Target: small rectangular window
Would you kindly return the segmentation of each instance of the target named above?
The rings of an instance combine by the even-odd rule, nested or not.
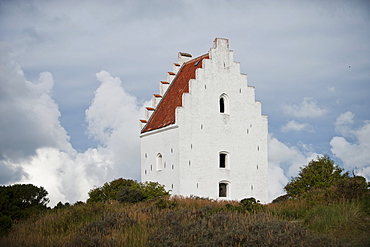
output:
[[[224,99],[222,98],[220,98],[220,103],[219,101],[220,109],[220,113],[224,113],[225,112]]]
[[[226,158],[227,154],[223,153],[220,153],[219,156],[219,167],[222,168],[226,168]]]
[[[227,197],[227,184],[225,183],[219,183],[219,197]]]

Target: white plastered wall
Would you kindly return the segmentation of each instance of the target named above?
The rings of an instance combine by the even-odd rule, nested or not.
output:
[[[158,182],[162,185],[164,185],[166,190],[170,190],[172,194],[180,194],[179,185],[179,159],[178,161],[179,153],[179,130],[176,125],[170,125],[170,126],[157,130],[147,132],[141,135],[141,181],[149,181]],[[163,165],[161,170],[157,170],[157,155],[162,154],[162,161]]]
[[[254,197],[262,202],[267,202],[268,193],[267,188],[267,117],[261,115],[261,103],[255,101],[254,87],[248,87],[246,75],[240,74],[240,64],[233,61],[233,52],[228,50],[228,41],[224,39],[215,39],[215,47],[210,50],[210,59],[204,59],[202,69],[196,70],[196,79],[190,80],[190,92],[183,95],[183,106],[176,109],[176,124],[163,128],[168,130],[157,130],[146,133],[141,137],[142,159],[142,181],[157,181],[172,190],[172,194],[177,194],[187,196],[193,195],[212,198],[219,198],[218,184],[222,182],[228,184],[227,197],[221,199],[234,199],[238,200],[248,197]],[[229,109],[227,113],[219,113],[219,99],[221,95],[227,95]],[[160,171],[155,170],[155,158],[158,153],[163,154],[163,162],[166,162],[166,168]],[[228,163],[226,168],[219,168],[219,152],[228,152]],[[154,168],[149,172],[151,164]],[[173,163],[175,168],[171,169]]]

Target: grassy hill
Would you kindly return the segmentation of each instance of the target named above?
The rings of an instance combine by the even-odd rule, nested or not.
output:
[[[70,206],[45,210],[27,219],[15,223],[8,234],[0,237],[0,246],[370,246],[370,217],[367,199],[327,201],[311,197],[303,197],[299,199],[290,199],[266,205],[261,205],[252,200],[247,200],[242,202],[230,201],[217,201],[200,198],[166,197],[135,203],[121,203],[115,200],[103,202],[81,203]]]

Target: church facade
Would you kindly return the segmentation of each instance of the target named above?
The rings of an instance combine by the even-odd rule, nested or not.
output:
[[[141,120],[141,181],[156,181],[163,185],[175,195],[208,197],[214,199],[223,199],[238,200],[249,197],[253,197],[266,204],[268,197],[267,175],[268,171],[267,148],[268,123],[267,116],[261,115],[261,103],[255,100],[255,88],[247,85],[247,76],[240,73],[240,64],[233,61],[233,51],[229,50],[228,39],[215,38],[213,48],[207,53],[194,59],[188,53],[179,53],[177,63],[174,64],[172,72],[167,72],[167,81],[161,81],[159,93],[153,95],[152,106],[146,108],[146,119]]]

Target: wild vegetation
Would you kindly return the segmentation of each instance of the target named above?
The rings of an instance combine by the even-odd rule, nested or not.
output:
[[[370,224],[370,197],[368,185],[363,177],[353,176],[340,172],[341,178],[323,186],[314,179],[305,179],[309,177],[319,178],[322,174],[332,174],[337,175],[335,166],[324,172],[318,172],[314,169],[316,176],[309,171],[317,163],[312,162],[302,168],[300,174],[287,185],[300,180],[310,181],[310,188],[300,194],[293,195],[287,190],[288,194],[276,199],[273,203],[262,205],[252,197],[239,201],[220,201],[196,197],[187,198],[174,196],[170,197],[164,187],[156,183],[139,183],[130,180],[118,179],[90,191],[87,203],[79,202],[73,205],[59,203],[54,209],[41,209],[21,218],[13,219],[11,228],[4,232],[0,238],[0,246],[370,246],[370,238],[368,231]],[[328,156],[321,157],[316,161],[332,163]],[[307,182],[298,184],[306,186]],[[0,220],[2,226],[4,222]]]

